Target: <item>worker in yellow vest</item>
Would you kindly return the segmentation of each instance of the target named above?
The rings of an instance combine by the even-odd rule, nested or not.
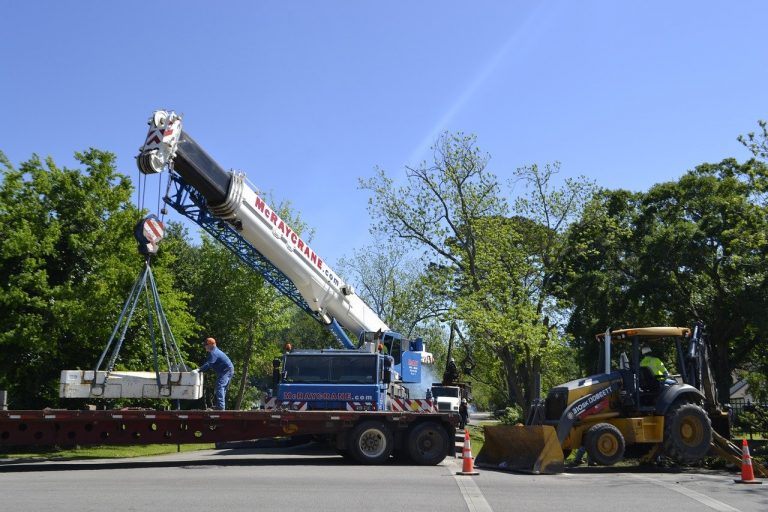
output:
[[[640,366],[648,367],[655,378],[666,385],[678,383],[675,379],[671,378],[669,373],[664,364],[661,360],[653,355],[651,348],[647,345],[643,345],[641,350],[644,357],[640,362]]]

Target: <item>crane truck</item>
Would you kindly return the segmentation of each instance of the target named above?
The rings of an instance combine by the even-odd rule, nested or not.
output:
[[[223,170],[182,128],[182,118],[173,111],[156,111],[149,119],[149,131],[136,161],[143,174],[169,173],[169,192],[164,201],[183,215],[193,220],[312,317],[328,327],[345,348],[314,351],[288,350],[276,366],[275,396],[262,411],[173,411],[109,410],[73,411],[0,411],[0,447],[27,445],[58,445],[200,443],[255,439],[292,435],[310,435],[328,438],[339,452],[363,464],[379,464],[393,456],[422,465],[436,464],[455,449],[452,440],[459,415],[437,411],[430,399],[412,397],[408,386],[421,382],[421,364],[434,362],[421,340],[408,340],[391,330],[289,224],[282,219],[240,172]],[[357,344],[350,339],[348,331],[357,337]]]

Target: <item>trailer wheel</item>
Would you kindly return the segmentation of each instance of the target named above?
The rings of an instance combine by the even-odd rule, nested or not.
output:
[[[383,423],[378,421],[366,421],[356,426],[352,431],[350,435],[349,452],[353,459],[362,464],[380,464],[387,461],[393,450],[393,436],[389,427]]]
[[[588,429],[585,435],[585,444],[587,452],[592,461],[602,465],[612,465],[623,459],[625,447],[625,440],[618,428],[611,424],[607,423],[598,423]]]
[[[665,417],[664,450],[667,455],[679,462],[684,464],[697,462],[708,453],[712,440],[712,428],[710,420],[706,412],[698,404],[687,402],[682,402],[672,406]]]
[[[439,423],[429,421],[421,423],[413,428],[408,437],[408,450],[411,460],[418,465],[435,465],[442,461],[448,454],[449,440],[447,432]]]

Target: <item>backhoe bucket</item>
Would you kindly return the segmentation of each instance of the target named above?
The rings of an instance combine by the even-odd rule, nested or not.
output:
[[[478,466],[539,474],[553,474],[562,473],[564,468],[564,456],[555,429],[551,426],[525,426],[499,425],[484,427],[485,439],[482,447],[475,460]]]
[[[710,447],[710,455],[718,456],[727,461],[732,463],[737,466],[743,464],[743,456],[742,449],[737,446],[733,443],[716,432],[713,431],[712,443]],[[768,469],[757,461],[752,458],[751,462],[754,472],[768,479]]]

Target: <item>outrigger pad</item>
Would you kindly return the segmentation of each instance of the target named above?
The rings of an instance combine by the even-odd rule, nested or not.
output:
[[[498,425],[484,427],[485,438],[484,443],[475,460],[476,465],[484,467],[537,474],[553,474],[562,473],[564,469],[564,455],[553,426],[528,426]]]
[[[61,375],[59,397],[64,398],[91,398],[98,399],[135,398],[195,400],[202,398],[203,384],[203,377],[202,373],[182,372],[159,372],[160,387],[156,372],[143,372],[113,371],[108,374],[104,371],[95,372],[91,370],[62,370]]]

